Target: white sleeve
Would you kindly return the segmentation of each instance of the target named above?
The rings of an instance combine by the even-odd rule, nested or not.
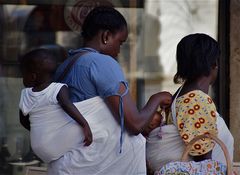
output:
[[[54,82],[53,87],[51,91],[49,91],[49,99],[52,103],[57,104],[58,103],[57,96],[59,92],[63,86],[67,86],[68,87],[66,84],[60,83],[55,83]]]
[[[21,92],[20,100],[19,104],[19,108],[22,112],[24,116],[28,115],[29,111],[26,107],[26,105],[24,105],[24,96],[26,95],[27,89],[23,89]]]

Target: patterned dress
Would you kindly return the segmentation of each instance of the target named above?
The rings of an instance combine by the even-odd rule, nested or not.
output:
[[[199,162],[192,161],[188,162],[172,162],[165,165],[160,169],[160,171],[155,172],[155,174],[153,175],[225,175],[227,171],[227,170],[226,166],[221,163],[220,162],[211,160],[212,159],[209,159]]]
[[[196,136],[206,133],[210,133],[216,135],[218,134],[217,130],[216,119],[216,115],[217,113],[216,108],[211,98],[205,93],[199,90],[195,90],[187,93],[181,96],[176,99],[176,117],[177,127],[181,137],[186,145]],[[185,162],[177,161],[173,161],[164,165],[160,170],[155,172],[155,175],[203,175],[219,175],[226,174],[226,166],[222,163],[215,160],[208,159],[198,162],[193,161]],[[213,149],[215,142],[209,139],[202,139],[194,143],[192,148],[188,153],[193,156],[201,155],[205,154]],[[173,122],[172,120],[167,122]]]
[[[216,114],[216,108],[210,96],[203,92],[199,90],[195,90],[187,93],[181,96],[176,99],[176,108],[177,124],[180,135],[186,144],[190,142],[195,136],[200,135],[205,133],[209,133],[217,135]],[[202,139],[196,142],[193,146],[189,153],[189,154],[193,156],[202,155],[212,150],[214,146],[214,142],[209,139]]]

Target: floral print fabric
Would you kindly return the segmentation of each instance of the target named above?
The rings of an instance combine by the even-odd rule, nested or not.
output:
[[[178,162],[180,161],[175,162],[171,162],[163,166],[160,170],[155,172],[154,175],[222,175],[226,174],[227,168],[224,164],[220,163],[220,162],[209,159],[199,162],[192,161],[188,162]]]
[[[200,135],[205,133],[209,133],[217,135],[216,116],[216,109],[215,105],[210,97],[205,93],[199,90],[189,91],[188,93],[178,97],[176,100],[176,112],[178,129],[181,136],[183,140],[186,144],[190,142],[195,136]],[[189,153],[189,154],[193,156],[202,155],[212,150],[215,144],[213,140],[207,139],[202,139],[196,142],[193,146]]]

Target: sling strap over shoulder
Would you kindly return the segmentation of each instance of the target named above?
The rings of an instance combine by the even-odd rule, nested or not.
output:
[[[64,81],[64,79],[72,67],[73,65],[78,59],[79,58],[83,55],[87,53],[87,51],[83,52],[82,52],[75,54],[77,55],[74,55],[72,59],[68,64],[62,73],[63,74],[59,74],[61,75],[56,79],[57,82],[61,82],[63,79]]]

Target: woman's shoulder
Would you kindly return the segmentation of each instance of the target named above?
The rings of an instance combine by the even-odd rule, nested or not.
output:
[[[212,99],[209,95],[200,90],[192,90],[194,91],[189,91],[189,92],[179,97],[176,101],[176,105],[178,116],[199,116],[203,115],[207,116],[210,115],[214,117],[216,116],[216,108],[215,104]]]
[[[192,90],[187,92],[184,94],[183,94],[180,96],[178,97],[187,97],[185,96],[192,97],[199,97],[197,96],[206,97],[211,97],[206,93],[201,90],[197,89],[196,90]]]
[[[186,103],[186,102],[192,100],[190,101],[194,100],[196,102],[200,102],[212,104],[213,102],[212,98],[206,93],[201,90],[194,90],[190,91],[182,95],[177,98],[177,101],[182,101]]]
[[[106,63],[111,64],[118,64],[118,62],[112,57],[108,55],[106,55],[101,53],[91,52],[88,56],[92,58],[90,59],[94,62],[98,62],[108,64]]]
[[[89,52],[85,54],[82,56],[83,57],[79,59],[79,63],[90,66],[93,64],[102,65],[114,65],[118,66],[119,65],[117,61],[113,58],[111,56],[95,52]]]

